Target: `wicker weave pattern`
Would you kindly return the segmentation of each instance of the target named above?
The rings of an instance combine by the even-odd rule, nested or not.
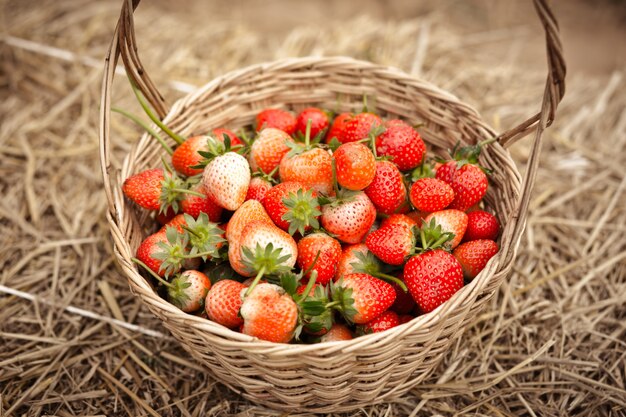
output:
[[[377,110],[382,116],[403,118],[411,123],[426,122],[421,131],[431,149],[446,149],[460,141],[470,143],[496,136],[473,109],[446,92],[428,83],[411,77],[397,70],[343,57],[289,59],[250,67],[226,74],[179,101],[168,112],[165,102],[142,69],[134,47],[134,32],[132,28],[132,4],[128,0],[125,4],[105,68],[101,111],[101,158],[109,209],[108,217],[118,260],[134,293],[139,296],[193,357],[203,364],[220,380],[249,399],[272,408],[290,411],[341,412],[369,404],[389,401],[400,396],[429,375],[449,348],[495,292],[510,270],[524,226],[529,195],[532,188],[543,129],[551,122],[563,92],[564,67],[555,20],[544,1],[536,1],[537,10],[546,28],[551,69],[541,112],[518,127],[499,136],[500,142],[506,145],[535,130],[535,141],[524,187],[516,167],[506,150],[498,143],[489,146],[481,156],[481,164],[494,169],[486,201],[495,209],[503,226],[499,252],[480,275],[434,312],[382,333],[372,334],[346,342],[335,342],[313,345],[287,345],[264,342],[230,330],[210,321],[185,314],[158,296],[151,285],[137,271],[131,259],[145,234],[146,216],[122,197],[121,182],[130,175],[159,164],[162,149],[147,135],[143,136],[125,160],[121,172],[114,172],[108,162],[110,90],[113,79],[112,65],[120,52],[129,72],[166,123],[183,136],[202,133],[218,127],[238,128],[251,123],[261,108],[279,106],[297,110],[313,105],[345,111],[356,108],[365,94],[376,98]]]

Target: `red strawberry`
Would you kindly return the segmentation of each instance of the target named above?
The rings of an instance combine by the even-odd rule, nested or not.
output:
[[[258,201],[262,201],[265,195],[273,186],[271,182],[264,178],[259,176],[253,176],[251,179],[247,194],[245,199],[246,201],[254,199]]]
[[[364,191],[375,206],[378,212],[385,214],[391,214],[399,210],[406,201],[407,195],[402,175],[396,166],[391,161],[376,161],[376,172],[373,180]]]
[[[376,318],[362,325],[357,329],[359,333],[365,334],[381,332],[400,325],[400,321],[397,313],[388,310]]]
[[[210,289],[205,300],[205,309],[209,318],[213,321],[229,328],[237,328],[243,324],[243,320],[239,315],[239,311],[242,304],[241,292],[246,288],[242,283],[228,279],[216,282]]]
[[[325,195],[331,195],[333,192],[332,157],[327,150],[319,148],[314,148],[307,150],[299,144],[295,144],[291,146],[294,153],[290,152],[285,155],[280,162],[279,169],[280,178],[282,182],[297,182]]]
[[[290,151],[288,144],[293,143],[293,139],[288,134],[281,130],[273,128],[266,128],[259,132],[258,136],[251,145],[249,157],[250,166],[253,171],[261,171],[265,173],[272,173],[276,167],[278,167],[284,155]]]
[[[272,221],[267,213],[261,203],[256,200],[250,200],[245,202],[236,210],[228,223],[226,230],[226,238],[228,241],[228,259],[232,267],[235,271],[244,270],[241,254],[241,236],[245,228],[250,222],[257,221],[261,221],[273,225]]]
[[[362,262],[370,252],[365,243],[360,243],[358,244],[348,245],[343,250],[338,262],[337,270],[334,281],[336,281],[345,275],[351,274],[355,272],[354,264],[361,264]],[[367,260],[375,264],[377,270],[379,261],[375,257],[371,256]],[[363,256],[359,256],[360,253]]]
[[[416,304],[410,293],[410,292],[405,291],[396,283],[391,283],[391,284],[396,292],[396,299],[394,304],[389,308],[399,314],[406,314],[413,310]],[[398,276],[398,278],[404,281],[403,274],[402,271]]]
[[[376,151],[379,156],[389,156],[394,164],[402,171],[410,170],[420,165],[426,152],[426,147],[418,132],[411,126],[400,120],[389,120],[384,123],[385,128],[384,132],[376,137]]]
[[[342,251],[340,243],[335,239],[322,232],[316,232],[302,238],[298,243],[298,252],[297,265],[304,271],[317,271],[317,284],[325,285],[335,276],[338,264]],[[310,277],[310,272],[305,275],[306,278]]]
[[[184,232],[183,226],[187,226],[187,223],[184,214],[178,214],[175,216],[169,221],[164,225],[163,225],[159,231],[161,232],[165,232],[168,227],[174,227],[179,232],[177,233],[183,234]]]
[[[240,314],[244,321],[242,333],[265,340],[277,343],[287,343],[293,338],[298,320],[298,307],[290,295],[286,294],[284,289],[277,285],[266,283],[260,283],[245,297],[241,306]]]
[[[267,128],[273,128],[278,129],[290,135],[294,133],[296,125],[296,118],[291,113],[281,109],[265,109],[256,116],[256,131],[258,132]],[[272,170],[264,170],[265,172],[269,172]]]
[[[455,193],[455,197],[449,207],[463,211],[468,209],[475,204],[482,200],[486,193],[488,185],[488,180],[486,175],[479,166],[471,164],[466,164],[457,170],[451,185]]]
[[[191,168],[199,165],[204,158],[197,152],[207,150],[207,136],[201,135],[200,136],[191,136],[175,149],[171,158],[172,165],[176,171],[186,176],[194,176],[202,173],[203,169],[201,168]]]
[[[233,152],[228,152],[224,154],[216,157],[205,167],[202,181],[207,197],[213,201],[219,206],[232,211],[237,209],[244,202],[251,178],[250,167],[247,160],[242,156]]]
[[[422,312],[427,313],[432,311],[449,299],[463,286],[463,273],[460,264],[452,254],[441,249],[434,249],[425,252],[409,259],[404,268],[404,280],[413,298],[414,298]]]
[[[155,218],[158,224],[162,226],[164,225],[174,218],[177,214],[171,207],[168,207],[166,211],[162,212],[162,211],[157,212]]]
[[[346,123],[351,120],[355,116],[351,113],[342,113],[337,115],[334,120],[332,125],[326,135],[326,143],[330,143],[333,138],[338,138],[344,128]]]
[[[392,286],[386,282],[367,274],[359,273],[346,275],[335,284],[331,283],[331,293],[333,301],[340,301],[337,308],[348,321],[358,324],[364,324],[378,317],[394,303],[396,295]]]
[[[482,240],[475,240],[461,244],[454,250],[453,254],[457,259],[461,265],[465,279],[472,279],[482,271],[488,262],[498,251],[498,246],[493,240],[480,239]]]
[[[350,329],[346,325],[338,323],[334,323],[331,328],[326,334],[321,337],[320,342],[325,342],[344,341],[353,339],[353,335]]]
[[[165,178],[163,169],[150,169],[130,177],[125,180],[122,189],[124,194],[130,199],[142,207],[149,210],[159,210],[161,204],[162,184]]]
[[[231,267],[242,276],[249,277],[257,275],[257,280],[265,273],[269,274],[286,270],[290,270],[294,267],[297,257],[297,244],[290,235],[272,224],[269,224],[265,221],[261,220],[248,223],[242,232],[239,244],[241,249],[242,263],[238,264],[231,262]]]
[[[433,178],[420,178],[411,186],[410,193],[410,201],[416,209],[425,212],[432,212],[442,210],[448,206],[453,200],[455,195],[451,186],[444,181]]]
[[[462,241],[470,241],[482,239],[496,240],[498,236],[500,227],[497,218],[492,214],[482,210],[477,210],[468,213],[468,223],[467,228]]]
[[[415,246],[415,238],[412,229],[402,224],[392,224],[383,227],[369,234],[366,239],[366,244],[369,250],[381,260],[386,263],[392,265],[401,265],[405,263],[406,258],[412,254]]]
[[[162,250],[159,246],[159,242],[167,243],[167,239],[165,230],[162,230],[145,238],[139,246],[136,253],[136,257],[142,262],[151,270],[163,278],[165,275],[165,271],[160,269],[163,261],[152,257],[152,255]]]
[[[435,164],[436,170],[435,178],[439,179],[449,184],[452,184],[457,168],[457,161],[449,161],[442,164]]]
[[[311,107],[303,110],[297,115],[296,122],[295,133],[304,136],[306,131],[306,127],[308,120],[311,120],[310,137],[315,138],[322,132],[328,128],[329,124],[329,119],[327,114],[319,108]]]
[[[183,212],[188,214],[195,218],[196,218],[202,213],[206,213],[208,216],[210,221],[215,222],[219,222],[223,209],[206,196],[206,192],[203,185],[199,184],[194,190],[205,195],[203,198],[195,195],[187,194],[181,202],[181,208]]]
[[[208,138],[204,135],[190,137],[175,149],[172,155],[172,165],[176,171],[186,176],[193,176],[203,173],[203,168],[192,168],[202,164],[204,157],[198,152],[208,150],[207,142]],[[226,129],[215,129],[213,132],[214,138],[221,142],[225,141],[223,135],[225,134],[230,137],[231,145],[243,145],[233,132]]]
[[[167,289],[167,297],[170,302],[185,312],[193,312],[198,310],[203,307],[207,294],[211,286],[209,278],[203,273],[196,270],[188,270],[183,272],[172,280]]]
[[[372,113],[365,112],[358,114],[348,121],[345,124],[342,130],[338,134],[337,139],[342,143],[356,142],[361,140],[367,138],[370,132],[382,124],[380,117]]]
[[[337,148],[333,155],[336,165],[337,181],[341,186],[350,190],[361,190],[370,185],[373,180],[376,173],[376,161],[370,149],[362,143],[351,142],[343,144]]]
[[[414,318],[415,318],[414,316],[407,314],[403,314],[398,316],[400,324],[404,324],[409,322]]]
[[[282,182],[274,187],[266,193],[262,203],[268,214],[274,223],[280,228],[293,234],[297,231],[302,235],[312,228],[319,228],[319,221],[317,220],[321,213],[319,204],[317,200],[317,193],[300,183],[296,182]]]
[[[414,219],[404,214],[393,214],[388,217],[383,219],[380,225],[381,229],[382,228],[389,225],[396,224],[401,224],[407,226],[408,228],[419,227],[419,224],[421,224],[421,220],[419,223]]]
[[[239,145],[242,146],[244,145],[240,138],[236,136],[236,134],[230,130],[222,128],[218,128],[213,130],[213,136],[222,142],[224,141],[224,135],[228,136],[230,140],[232,146],[234,147]]]
[[[321,220],[322,226],[330,233],[336,236],[336,238],[345,243],[359,243],[369,231],[376,218],[376,210],[374,206],[367,196],[362,192],[353,192],[346,197],[341,196],[333,202],[323,206]]]
[[[457,247],[463,238],[468,224],[468,215],[460,210],[450,209],[434,212],[425,217],[424,221],[427,225],[434,219],[435,223],[441,226],[442,231],[454,234],[454,238],[448,242],[450,249]]]

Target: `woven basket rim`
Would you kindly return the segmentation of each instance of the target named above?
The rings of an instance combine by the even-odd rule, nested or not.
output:
[[[499,251],[489,262],[486,268],[480,274],[454,294],[448,301],[430,313],[420,315],[408,322],[382,332],[368,334],[346,341],[335,341],[310,344],[281,344],[258,339],[227,328],[209,319],[188,314],[177,308],[166,300],[160,297],[148,282],[138,271],[136,264],[133,268],[134,274],[124,274],[137,285],[151,291],[158,299],[157,303],[151,302],[153,306],[161,309],[191,324],[205,327],[214,335],[226,338],[230,345],[262,347],[268,348],[268,354],[279,347],[283,354],[291,353],[296,354],[319,351],[326,356],[331,348],[342,348],[336,350],[351,351],[361,345],[396,336],[428,326],[435,327],[444,319],[448,311],[454,310],[454,306],[473,291],[478,291],[493,279],[495,274],[489,272],[500,267],[501,256]],[[455,95],[426,80],[412,76],[398,68],[378,64],[343,56],[311,57],[287,58],[255,64],[231,71],[215,78],[196,90],[178,99],[162,121],[167,124],[185,110],[186,104],[193,101],[199,96],[211,91],[227,80],[239,78],[249,73],[261,72],[268,68],[285,67],[304,64],[317,65],[322,64],[367,67],[407,83],[426,86],[453,105],[459,106],[476,116],[483,124],[482,128],[495,135],[494,130],[485,123],[477,110],[462,101]],[[138,141],[133,145],[132,150],[124,159],[123,167],[129,166],[128,161],[140,142]],[[518,170],[515,184],[516,197],[519,201],[521,189]],[[497,142],[490,145],[505,153],[512,164],[513,162],[509,153]],[[510,227],[502,231],[501,240],[505,238],[505,232],[511,234],[514,230]],[[144,132],[141,140],[150,140],[150,136]],[[519,237],[513,248],[514,252],[519,244]],[[125,200],[128,210],[132,205]],[[116,208],[118,201],[112,201]]]

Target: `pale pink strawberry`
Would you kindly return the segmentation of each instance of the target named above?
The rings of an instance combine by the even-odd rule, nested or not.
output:
[[[207,197],[221,207],[233,211],[237,209],[244,202],[251,179],[250,167],[247,160],[242,156],[233,152],[228,152],[220,156],[215,157],[205,168],[202,181]]]

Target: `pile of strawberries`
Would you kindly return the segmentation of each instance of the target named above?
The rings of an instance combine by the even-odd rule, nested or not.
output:
[[[330,114],[318,108],[307,108],[296,116],[282,109],[266,109],[257,114],[254,135],[217,129],[207,135],[179,139],[175,151],[163,144],[171,159],[163,158],[163,168],[147,170],[125,180],[123,194],[140,206],[153,211],[162,228],[145,239],[138,248],[134,261],[153,277],[163,296],[186,312],[198,314],[231,329],[269,341],[283,343],[346,340],[362,334],[384,331],[437,308],[479,273],[498,250],[496,241],[500,227],[494,215],[479,208],[488,186],[487,174],[476,162],[483,144],[451,150],[451,159],[434,161],[427,157],[425,144],[416,129],[402,120],[383,120],[373,112]]]

